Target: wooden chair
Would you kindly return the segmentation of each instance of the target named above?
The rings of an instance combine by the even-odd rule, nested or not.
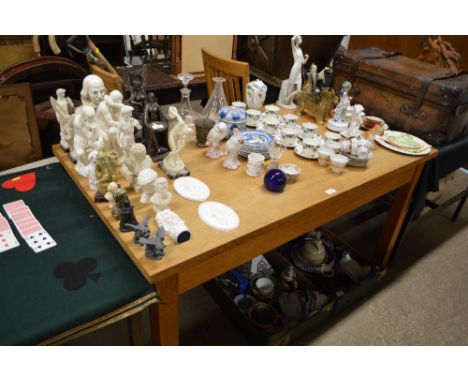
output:
[[[249,64],[245,62],[220,57],[202,49],[202,56],[207,84],[208,94],[210,96],[213,90],[213,83],[212,78],[218,76],[226,78],[226,82],[224,84],[224,89],[227,101],[229,105],[235,101],[245,101],[245,88],[250,79],[249,72]]]

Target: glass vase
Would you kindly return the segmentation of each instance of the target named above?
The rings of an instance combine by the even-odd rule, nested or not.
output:
[[[228,107],[226,97],[224,92],[223,83],[227,80],[222,77],[213,77],[212,79],[214,83],[214,88],[212,93],[207,103],[204,108],[203,113],[203,117],[216,121],[214,122],[219,122],[219,110],[227,105]]]

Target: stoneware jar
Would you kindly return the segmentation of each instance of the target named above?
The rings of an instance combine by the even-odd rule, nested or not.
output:
[[[261,80],[257,79],[257,80],[250,82],[246,85],[246,95],[247,107],[250,109],[255,109],[260,110],[264,103],[266,96],[267,91],[267,87]]]

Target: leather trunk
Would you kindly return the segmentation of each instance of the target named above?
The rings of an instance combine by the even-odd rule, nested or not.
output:
[[[468,135],[468,74],[463,72],[455,73],[447,69],[413,59],[394,52],[387,52],[377,48],[370,48],[357,50],[339,50],[335,56],[334,63],[334,89],[338,92],[342,82],[347,80],[352,82],[353,86],[351,92],[353,104],[362,104],[365,109],[366,115],[374,115],[383,118],[391,129],[403,131],[416,135],[433,145],[441,145],[446,144]]]

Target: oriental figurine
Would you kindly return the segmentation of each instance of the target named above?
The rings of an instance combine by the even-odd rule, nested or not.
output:
[[[98,180],[98,186],[97,191],[95,195],[95,202],[106,202],[108,201],[105,197],[109,183],[115,181],[116,177],[115,174],[115,168],[117,156],[114,152],[105,153],[107,152],[99,151],[96,166],[95,168],[96,176]]]
[[[167,140],[167,121],[160,108],[154,93],[149,92],[147,96],[147,101],[144,110],[144,120],[142,136],[142,141],[145,145],[148,153],[154,161],[161,161],[169,152]]]
[[[348,81],[344,81],[342,85],[339,95],[339,100],[338,104],[335,109],[333,118],[329,119],[327,123],[327,128],[338,133],[348,127],[348,125],[346,114],[351,102],[351,97],[349,97],[349,92],[352,86],[352,84]]]
[[[128,156],[126,156],[122,165],[121,169],[121,173],[123,176],[133,188],[133,189],[139,193],[140,189],[137,183],[137,177],[141,170],[146,169],[150,169],[152,166],[152,161],[150,157],[146,154],[146,150],[145,146],[141,143],[135,143],[130,147]]]
[[[57,99],[56,100],[52,97],[50,97],[50,102],[52,107],[55,112],[56,117],[58,122],[60,126],[60,138],[61,136],[60,144],[64,150],[69,150],[73,136],[73,132],[71,124],[71,115],[69,114],[69,110],[74,110],[74,105],[70,98],[65,96],[66,90],[61,88],[56,90]]]
[[[123,197],[127,195],[127,191],[118,184],[114,182],[110,182],[108,186],[108,190],[106,194],[105,193],[105,197],[109,202],[109,207],[111,211],[112,216],[117,220],[119,220],[121,216],[121,211],[122,201]]]
[[[170,106],[168,114],[171,119],[177,120],[170,130],[168,138],[169,148],[170,146],[170,152],[162,162],[158,162],[161,168],[169,178],[174,179],[183,176],[187,176],[190,174],[183,161],[180,155],[186,144],[187,140],[192,133],[192,129],[187,126],[179,114],[174,106]]]
[[[308,54],[303,55],[302,49],[299,47],[302,43],[302,36],[296,35],[291,38],[291,45],[294,62],[288,79],[283,81],[282,84],[279,97],[277,103],[281,107],[289,109],[296,109],[296,106],[293,101],[294,96],[302,89],[302,67],[307,61],[309,57]]]

